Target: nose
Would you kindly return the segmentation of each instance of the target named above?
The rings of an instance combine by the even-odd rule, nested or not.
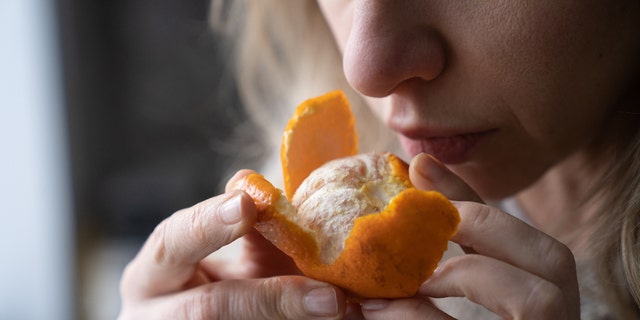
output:
[[[404,1],[386,0],[356,0],[353,9],[353,18],[351,31],[344,48],[343,66],[346,77],[352,87],[364,95],[374,97],[383,97],[390,94],[401,85],[412,80],[429,81],[436,79],[443,71],[445,67],[445,46],[442,38],[429,23],[424,5],[417,8],[406,5]]]

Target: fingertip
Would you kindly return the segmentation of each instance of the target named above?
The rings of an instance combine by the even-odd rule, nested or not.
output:
[[[320,287],[316,287],[311,289],[304,295],[303,300],[304,309],[307,315],[313,317],[333,318],[343,314],[347,304],[341,304],[340,301],[345,299],[340,299],[340,290],[332,286],[322,286]]]
[[[285,314],[293,318],[318,319],[341,319],[344,315],[347,309],[347,299],[345,294],[340,288],[328,283],[312,279],[302,276],[284,276],[279,279],[285,280],[281,283],[286,286],[293,285],[291,288],[298,288],[292,291],[287,290],[289,294],[300,295],[302,306],[302,313],[295,312],[296,307],[290,306]],[[283,297],[284,300],[293,301],[298,300],[292,297],[289,298]]]
[[[436,181],[442,177],[448,170],[435,158],[425,153],[420,153],[411,159],[409,169],[410,178],[415,187],[425,190],[436,190]]]
[[[425,153],[421,153],[416,156],[412,161],[418,173],[426,179],[433,181],[437,180],[441,178],[450,173],[450,171],[443,163],[433,156],[429,154]]]
[[[257,290],[258,296],[253,297],[257,301],[268,301],[275,297],[278,301],[272,301],[265,311],[270,318],[303,319],[342,319],[347,309],[347,301],[346,296],[341,289],[331,284],[302,276],[279,276],[277,277],[265,278],[260,280],[262,283],[261,287],[267,290]]]
[[[482,200],[472,188],[460,177],[452,171],[440,161],[431,155],[423,153],[414,157],[411,162],[409,173],[411,181],[417,188],[427,190],[436,190],[442,193],[448,198],[452,200],[465,200],[469,201],[482,202]]]
[[[242,190],[231,190],[224,195],[228,198],[219,206],[218,213],[218,217],[221,222],[227,225],[235,225],[241,223],[246,226],[251,226],[255,223],[257,210],[251,197]]]
[[[237,189],[237,185],[239,181],[240,180],[248,175],[256,173],[254,170],[246,169],[242,169],[238,171],[227,181],[227,182],[225,186],[225,192],[229,192],[233,190]]]

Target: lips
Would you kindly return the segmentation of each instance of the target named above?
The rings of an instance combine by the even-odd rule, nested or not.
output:
[[[476,132],[470,133],[445,136],[436,136],[425,138],[410,138],[405,135],[400,134],[400,140],[403,147],[408,154],[412,157],[420,153],[427,153],[434,156],[444,163],[449,164],[456,164],[468,161],[472,156],[474,150],[480,141],[494,130],[487,131]]]

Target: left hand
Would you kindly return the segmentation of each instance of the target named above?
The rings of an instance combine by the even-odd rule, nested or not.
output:
[[[410,166],[410,177],[416,187],[422,189],[437,189],[450,199],[460,212],[461,220],[458,231],[452,240],[462,246],[468,254],[443,261],[434,273],[422,286],[415,298],[391,300],[369,300],[362,303],[362,313],[366,319],[453,319],[430,302],[429,297],[463,297],[482,306],[503,318],[552,319],[579,319],[580,314],[578,286],[574,256],[564,244],[508,214],[482,203],[481,199],[467,184],[432,157],[422,154],[413,159]],[[420,173],[429,171],[429,177]]]
[[[347,306],[345,297],[340,289],[332,285],[301,276],[293,261],[272,245],[253,229],[257,212],[253,201],[245,192],[231,189],[235,180],[251,172],[241,171],[231,179],[226,192],[174,213],[158,225],[143,246],[138,254],[126,267],[121,280],[122,308],[118,319],[263,319],[283,318],[302,319],[341,319]],[[235,258],[221,253],[220,249],[232,243],[241,236],[245,245],[239,248],[242,254]]]

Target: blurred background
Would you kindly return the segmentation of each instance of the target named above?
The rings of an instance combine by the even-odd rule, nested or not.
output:
[[[193,204],[222,191],[224,182],[231,172],[241,166],[234,160],[254,156],[251,148],[238,149],[233,141],[235,128],[241,127],[245,121],[230,74],[230,66],[222,60],[228,48],[208,28],[209,0],[0,0],[0,151],[0,196],[4,207],[0,212],[0,319],[115,319],[120,307],[118,284],[121,272],[156,224],[176,210]]]

